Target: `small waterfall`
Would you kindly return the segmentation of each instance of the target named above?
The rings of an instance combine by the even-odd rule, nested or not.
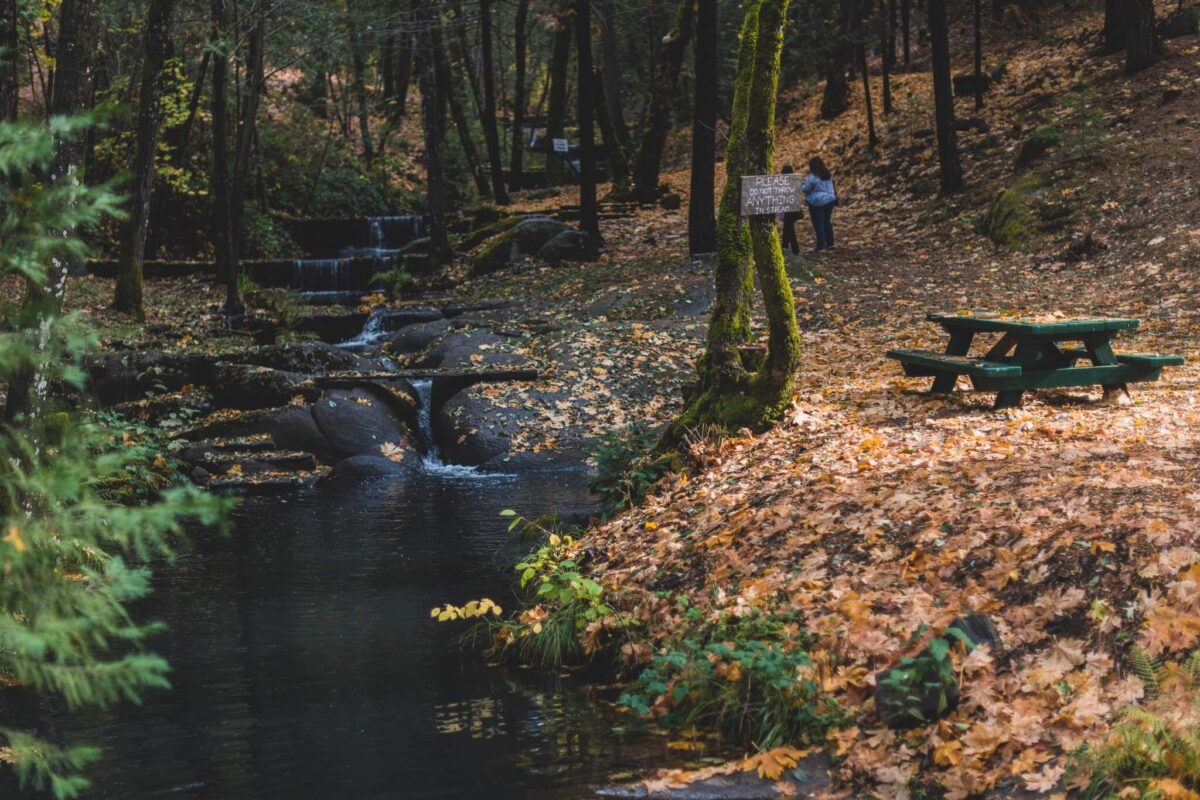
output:
[[[376,251],[397,250],[423,235],[423,218],[418,215],[394,215],[396,216],[369,217],[370,248]]]
[[[360,350],[368,348],[383,340],[390,331],[386,329],[385,322],[387,316],[386,312],[376,311],[371,313],[360,332],[355,336],[340,343],[339,347],[350,350]]]
[[[422,465],[425,472],[453,477],[509,477],[501,473],[487,473],[471,466],[449,464],[443,461],[435,442],[432,426],[432,379],[423,379],[410,382],[417,394],[420,402],[418,413],[418,426],[426,447],[426,453]]]
[[[298,259],[293,261],[293,273],[292,288],[302,292],[313,292],[344,291],[342,284],[342,260],[335,258],[327,259]]]

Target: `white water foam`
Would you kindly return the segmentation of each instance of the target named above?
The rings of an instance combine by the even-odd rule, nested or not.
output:
[[[417,394],[420,404],[418,411],[418,426],[426,446],[426,454],[422,462],[422,469],[427,473],[446,477],[478,479],[510,479],[516,476],[508,473],[487,472],[473,466],[446,463],[442,458],[435,442],[432,429],[432,379],[423,379],[410,382]]]

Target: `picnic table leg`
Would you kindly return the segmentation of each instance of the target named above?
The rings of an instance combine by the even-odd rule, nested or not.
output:
[[[957,356],[967,356],[975,332],[958,328],[949,329],[950,341],[946,350],[946,355]],[[947,394],[953,392],[957,381],[957,374],[951,373],[941,373],[935,377],[930,394]]]
[[[1111,347],[1111,340],[1106,338],[1093,338],[1084,340],[1085,347],[1089,358],[1094,365],[1113,365],[1119,363]],[[1102,384],[1102,402],[1123,405],[1131,402],[1127,384],[1123,383],[1116,384]]]
[[[1040,345],[1026,342],[1018,342],[1013,358],[1013,363],[1022,367],[1023,372],[1033,366],[1034,366],[1041,351]],[[1016,407],[1020,406],[1023,395],[1023,390],[1005,390],[998,392],[993,408],[997,410]]]

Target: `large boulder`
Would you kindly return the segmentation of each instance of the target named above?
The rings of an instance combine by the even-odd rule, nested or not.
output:
[[[241,438],[265,435],[270,438],[277,449],[312,453],[325,463],[330,463],[335,457],[330,443],[318,427],[309,406],[298,405],[249,412],[211,421],[191,431],[187,438],[193,441],[226,438]]]
[[[146,394],[161,390],[176,391],[189,384],[207,385],[212,382],[214,357],[208,354],[193,352],[168,352],[149,350],[107,354],[87,359],[85,363],[91,386],[101,404],[108,406],[143,398]]]
[[[449,333],[410,363],[417,368],[460,369],[477,369],[485,367],[504,369],[533,368],[533,362],[528,356],[514,351],[525,346],[524,339],[499,335],[484,329],[467,329]]]
[[[495,272],[507,266],[515,259],[523,255],[534,255],[552,239],[565,231],[574,230],[571,226],[546,216],[533,216],[525,219],[511,228],[487,241],[473,259],[471,270],[472,274],[478,276]]]
[[[393,404],[384,401],[373,392],[362,389],[328,391],[312,408],[312,415],[318,428],[328,442],[335,460],[361,455],[383,455],[385,444],[394,447],[411,447],[419,438],[419,433],[397,413]]]
[[[407,326],[399,330],[390,340],[387,347],[388,351],[394,354],[403,355],[419,352],[423,350],[450,331],[452,323],[446,319],[439,320],[416,324]]]
[[[221,358],[225,362],[268,367],[272,369],[311,375],[335,371],[357,370],[361,360],[355,355],[324,342],[307,341],[250,348]]]
[[[415,451],[408,448],[390,451],[391,456],[375,455],[364,455],[349,457],[338,462],[328,476],[328,480],[365,480],[400,477],[413,473],[419,469],[421,455]]]
[[[529,471],[579,466],[587,460],[586,450],[576,431],[559,430],[550,435],[544,429],[544,421],[535,406],[542,405],[553,409],[555,403],[567,399],[565,393],[549,393],[534,389],[522,394],[518,403],[498,395],[487,384],[479,384],[460,391],[447,400],[433,418],[433,433],[443,459],[450,463],[475,466],[494,471]]]
[[[252,365],[220,363],[215,366],[215,377],[211,389],[214,403],[219,407],[245,410],[276,407],[286,405],[298,397],[309,403],[321,393],[308,380],[308,376],[293,372]]]
[[[537,257],[549,264],[556,266],[568,261],[585,261],[591,258],[590,236],[582,231],[570,229],[560,232],[542,246],[537,252]]]

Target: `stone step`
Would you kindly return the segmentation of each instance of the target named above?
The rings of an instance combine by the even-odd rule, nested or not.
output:
[[[318,464],[315,456],[311,453],[300,451],[276,451],[251,452],[239,451],[217,451],[205,453],[195,464],[211,473],[224,475],[238,467],[243,475],[278,472],[299,472],[315,470]]]
[[[263,474],[233,477],[222,477],[209,480],[203,484],[211,491],[222,494],[245,496],[258,496],[284,493],[311,488],[320,479],[321,474],[315,473],[282,475],[276,474]]]

